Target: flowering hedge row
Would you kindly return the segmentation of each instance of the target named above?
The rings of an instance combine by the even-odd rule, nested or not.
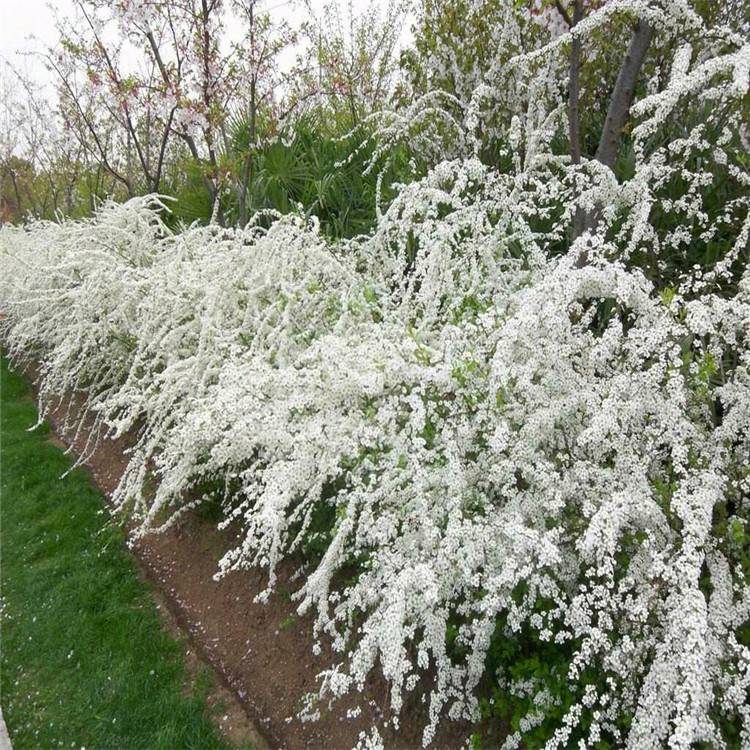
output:
[[[244,230],[196,226],[172,233],[162,221],[164,206],[153,196],[105,206],[89,221],[32,224],[0,230],[0,332],[14,362],[40,361],[42,416],[60,393],[82,393],[96,422],[91,441],[134,430],[137,440],[114,501],[139,521],[137,535],[166,527],[207,497],[221,503],[223,523],[241,529],[238,544],[222,558],[219,573],[256,566],[267,569],[270,592],[280,561],[291,556],[305,565],[297,597],[300,611],[313,610],[317,639],[330,639],[342,662],[320,677],[322,701],[361,687],[373,668],[386,675],[396,719],[407,693],[425,688],[429,711],[425,745],[443,716],[476,719],[486,708],[487,683],[495,684],[494,699],[514,716],[508,749],[525,739],[552,747],[750,747],[750,470],[750,292],[747,158],[740,147],[750,56],[747,45],[690,63],[690,51],[679,50],[671,83],[636,106],[634,175],[621,183],[595,161],[579,166],[554,151],[554,114],[515,117],[510,125],[508,170],[487,167],[471,154],[438,164],[400,191],[369,236],[332,244],[303,216],[261,217]],[[684,138],[660,142],[653,134],[698,95],[721,104]],[[717,260],[672,271],[664,259],[691,251],[697,242],[721,247]],[[588,231],[568,243],[566,230],[578,210],[597,213]],[[717,209],[713,184],[721,173],[737,187]],[[553,664],[529,660],[529,650],[561,655]],[[377,726],[362,746],[377,745]]]
[[[717,743],[723,718],[741,717],[747,739],[748,633],[747,470],[750,453],[750,276],[746,270],[731,299],[707,294],[683,303],[677,295],[659,295],[642,273],[605,258],[606,246],[587,239],[591,263],[579,269],[571,258],[546,261],[519,227],[465,219],[464,195],[483,168],[471,163],[453,166],[404,192],[392,212],[422,205],[418,252],[382,256],[398,238],[388,220],[368,242],[330,248],[314,229],[298,218],[282,218],[266,229],[195,228],[173,235],[162,224],[156,198],[106,205],[91,222],[39,223],[2,231],[3,338],[16,362],[30,355],[42,363],[42,414],[60,393],[83,392],[103,431],[116,435],[135,429],[139,439],[114,500],[139,518],[141,531],[162,528],[212,491],[220,491],[226,523],[241,523],[243,542],[226,554],[221,571],[256,565],[268,567],[270,589],[279,560],[316,539],[322,554],[308,556],[308,572],[298,593],[300,610],[315,609],[317,631],[345,655],[341,668],[324,675],[322,691],[338,694],[361,682],[377,664],[391,681],[395,709],[428,666],[436,668],[427,740],[445,704],[453,716],[473,715],[490,643],[501,618],[507,639],[529,627],[537,639],[572,646],[568,675],[576,696],[554,736],[562,748],[586,713],[589,736],[622,732],[622,716],[630,716],[627,738],[637,748],[670,737],[684,748],[697,737]],[[544,681],[518,684],[505,675],[506,690],[535,695],[528,725],[542,719],[547,707]],[[431,204],[448,211],[437,221],[429,218]],[[461,177],[444,185],[448,171]]]

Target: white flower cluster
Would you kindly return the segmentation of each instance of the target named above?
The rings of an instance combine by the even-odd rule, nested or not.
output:
[[[42,362],[42,414],[58,393],[83,392],[100,425],[115,435],[134,429],[138,440],[114,500],[141,522],[139,534],[166,526],[205,497],[220,497],[226,525],[239,530],[238,543],[222,560],[220,572],[255,566],[268,568],[270,591],[279,561],[291,555],[305,562],[298,607],[314,611],[317,637],[331,639],[343,662],[322,676],[321,698],[361,688],[372,669],[381,669],[389,683],[396,718],[408,693],[427,685],[430,720],[423,737],[428,745],[442,716],[477,718],[477,695],[492,640],[526,633],[567,650],[570,703],[546,747],[595,746],[601,739],[628,748],[750,747],[750,558],[750,297],[748,193],[731,197],[712,220],[706,175],[723,169],[739,186],[748,186],[747,159],[737,156],[749,49],[718,47],[712,60],[699,59],[690,72],[690,51],[680,48],[669,87],[639,104],[635,175],[621,185],[591,164],[578,168],[549,153],[549,119],[539,116],[518,138],[537,156],[515,161],[514,172],[500,173],[471,158],[443,162],[399,193],[370,236],[332,245],[310,223],[292,215],[238,229],[192,227],[175,234],[164,226],[155,197],[106,206],[92,220],[0,230],[0,331],[12,357]],[[500,673],[510,693],[529,696],[532,709],[506,744],[510,748],[560,704],[540,677],[521,681]],[[661,147],[653,133],[702,91],[723,104],[681,138]],[[694,242],[724,243],[720,259],[682,274],[673,287],[661,283],[668,253],[687,252]],[[558,253],[583,178],[586,199],[606,204],[597,228]],[[655,248],[654,265],[647,274],[632,260]],[[360,746],[378,746],[376,729]],[[713,116],[725,129],[712,138]]]

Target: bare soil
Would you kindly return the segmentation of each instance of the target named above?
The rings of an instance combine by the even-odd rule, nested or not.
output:
[[[188,670],[193,673],[208,664],[216,674],[218,686],[208,702],[220,704],[218,727],[233,742],[249,741],[257,750],[301,750],[305,748],[348,750],[356,744],[359,735],[389,716],[388,687],[382,677],[373,675],[362,694],[351,695],[329,706],[320,705],[320,720],[303,723],[297,716],[306,693],[317,692],[316,674],[337,662],[330,651],[314,656],[311,617],[299,617],[290,595],[298,586],[290,581],[291,565],[281,570],[275,592],[265,604],[252,601],[267,585],[263,571],[234,572],[215,582],[214,577],[221,555],[232,546],[232,536],[194,513],[178,526],[139,541],[132,549],[141,573],[155,585],[157,605],[165,617],[166,625],[184,645]],[[125,452],[133,442],[133,435],[115,441],[103,439],[86,464],[96,484],[109,500],[129,460]],[[421,747],[421,732],[427,721],[427,706],[415,695],[402,711],[399,730],[381,731],[387,750],[416,750]],[[466,746],[471,726],[445,720],[430,748],[434,750],[455,750]],[[59,406],[48,418],[57,442],[79,454],[89,436],[83,432],[72,444],[61,428],[65,410]],[[36,394],[36,372],[32,366],[26,370]],[[347,709],[361,708],[357,718],[347,718]]]

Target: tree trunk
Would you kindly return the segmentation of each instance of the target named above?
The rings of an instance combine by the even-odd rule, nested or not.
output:
[[[610,169],[614,168],[621,134],[628,118],[640,72],[653,37],[653,29],[648,22],[640,19],[637,24],[618,75],[609,104],[606,118],[596,153],[595,159]],[[586,230],[593,231],[598,224],[601,216],[601,207],[599,206],[586,214],[581,227],[574,227],[574,238]],[[577,267],[583,267],[588,261],[587,253],[583,252],[578,258]]]

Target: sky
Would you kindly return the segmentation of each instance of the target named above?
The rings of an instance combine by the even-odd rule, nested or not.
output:
[[[0,58],[18,64],[19,60],[18,52],[29,48],[28,36],[35,35],[41,42],[52,43],[55,38],[54,21],[46,0],[0,0]],[[66,0],[61,0],[60,5],[70,5]]]
[[[0,0],[0,61],[9,61],[40,82],[49,82],[49,75],[39,61],[28,55],[21,54],[35,47],[39,48],[53,44],[56,39],[54,16],[50,6],[56,7],[62,14],[71,13],[74,5],[72,0]],[[275,20],[287,20],[292,25],[296,25],[302,15],[300,8],[295,6],[292,0],[265,0],[264,6]],[[369,5],[369,0],[353,0],[352,5],[356,14]],[[323,7],[325,0],[311,0],[311,4],[316,11]],[[342,7],[347,6],[347,0],[343,0]]]

